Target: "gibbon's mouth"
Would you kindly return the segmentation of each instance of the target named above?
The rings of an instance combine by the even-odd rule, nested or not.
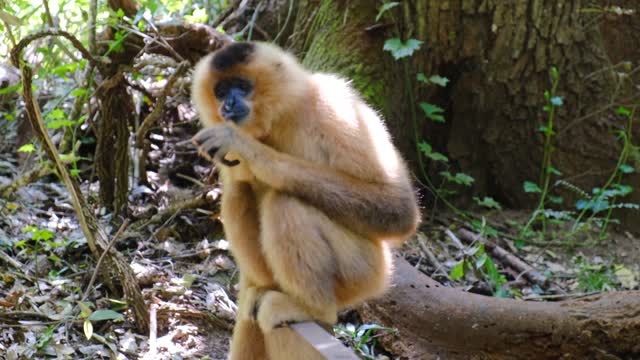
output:
[[[239,125],[245,120],[248,118],[249,112],[250,111],[243,111],[239,112],[238,111],[230,113],[224,114],[223,113],[223,117],[228,121],[231,121]]]

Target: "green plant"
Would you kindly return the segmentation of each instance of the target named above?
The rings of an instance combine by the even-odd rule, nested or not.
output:
[[[366,359],[376,359],[375,349],[376,343],[376,338],[385,334],[386,333],[394,333],[398,330],[391,328],[385,327],[375,324],[364,324],[357,327],[350,323],[343,326],[341,325],[334,325],[334,331],[337,338],[345,342],[349,346],[354,349]]]
[[[560,79],[558,69],[554,67],[551,70],[552,84],[552,88],[544,93],[546,104],[543,108],[544,112],[548,113],[546,124],[538,128],[544,135],[543,160],[539,179],[537,184],[529,181],[524,181],[524,191],[528,193],[536,193],[540,194],[538,204],[528,221],[521,231],[516,246],[522,246],[524,238],[532,224],[539,219],[542,223],[543,229],[542,233],[544,237],[546,226],[546,218],[544,215],[544,209],[549,193],[551,175],[562,175],[559,171],[552,166],[552,154],[554,149],[552,143],[552,138],[555,133],[554,128],[554,120],[556,108],[561,107],[564,102],[562,98],[556,94]]]
[[[503,285],[507,280],[498,270],[495,264],[486,252],[483,244],[477,243],[464,252],[464,257],[462,260],[452,267],[449,275],[452,280],[458,280],[463,278],[467,272],[471,271],[482,277],[487,279],[493,289],[493,293],[495,297],[509,297],[509,292]]]
[[[623,141],[623,147],[614,170],[609,178],[601,188],[594,188],[591,196],[583,192],[584,198],[576,203],[576,207],[580,212],[574,223],[573,230],[576,230],[587,212],[592,213],[588,220],[593,219],[599,212],[607,211],[600,232],[600,238],[604,237],[606,229],[611,220],[612,211],[616,208],[640,209],[640,205],[632,203],[623,203],[617,202],[618,198],[625,197],[634,190],[631,186],[622,184],[622,180],[623,176],[635,172],[635,170],[628,162],[630,156],[636,149],[632,142],[632,133],[634,118],[637,106],[631,110],[621,107],[616,110],[617,114],[625,117],[627,121],[625,129],[618,132],[618,137]]]
[[[592,264],[582,257],[578,257],[576,260],[576,264],[578,265],[579,271],[577,275],[578,288],[586,292],[595,292],[608,291],[614,289],[617,282],[614,269],[610,266],[602,264]]]
[[[448,195],[457,193],[453,189],[443,188],[443,184],[454,184],[466,186],[470,186],[474,179],[469,175],[462,173],[452,174],[448,170],[448,166],[440,174],[443,180],[440,186],[435,185],[426,170],[425,159],[444,164],[448,164],[449,160],[444,154],[434,151],[432,145],[425,140],[420,138],[417,114],[417,108],[421,109],[427,119],[437,122],[445,123],[444,109],[434,104],[423,102],[416,103],[409,64],[406,60],[419,50],[423,42],[413,38],[402,40],[400,30],[397,26],[395,30],[397,36],[386,40],[384,44],[383,50],[390,52],[396,61],[402,61],[406,86],[406,92],[412,109],[410,113],[415,139],[418,163],[422,177],[428,187],[434,194],[437,200],[441,201],[449,208],[464,218],[468,218],[465,214],[447,200]],[[421,84],[446,87],[450,79],[437,75],[428,76],[419,72],[414,78]],[[376,21],[380,20],[389,10],[397,6],[399,2],[385,2],[380,6]],[[389,13],[392,21],[397,24],[392,13]]]

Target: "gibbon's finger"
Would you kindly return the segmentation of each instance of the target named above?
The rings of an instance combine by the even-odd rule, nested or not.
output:
[[[212,130],[212,128],[206,128],[201,130],[197,133],[191,138],[191,142],[198,147],[200,147],[207,139],[211,137],[210,133]]]

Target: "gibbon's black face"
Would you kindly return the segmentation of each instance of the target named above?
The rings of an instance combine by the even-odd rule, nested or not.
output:
[[[224,78],[216,84],[214,88],[214,93],[218,101],[222,104],[220,110],[220,114],[225,120],[240,124],[247,118],[251,110],[247,97],[253,92],[253,84],[249,81],[243,78],[238,77]]]

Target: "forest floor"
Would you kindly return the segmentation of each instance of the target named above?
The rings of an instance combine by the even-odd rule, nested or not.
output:
[[[114,246],[129,260],[148,304],[152,304],[157,324],[152,334],[141,334],[133,327],[130,312],[120,296],[98,281],[89,288],[90,280],[95,271],[95,262],[80,229],[67,192],[54,175],[44,176],[19,188],[8,197],[0,200],[0,359],[42,359],[51,357],[81,359],[111,358],[126,359],[225,359],[235,312],[237,270],[228,249],[218,217],[219,188],[214,180],[209,186],[196,179],[210,176],[207,164],[197,159],[195,150],[181,150],[177,144],[189,137],[197,125],[189,120],[184,126],[157,130],[154,149],[150,154],[148,184],[136,186],[131,193],[128,219],[132,221]],[[636,251],[638,239],[623,230],[612,229],[603,240],[597,240],[597,231],[586,230],[579,237],[563,238],[562,225],[552,238],[516,247],[513,240],[517,234],[517,224],[525,223],[529,213],[509,210],[477,211],[468,214],[476,225],[453,215],[424,209],[425,221],[419,234],[398,250],[413,264],[442,284],[489,296],[504,296],[530,301],[552,301],[579,297],[597,292],[639,288],[640,252]],[[388,331],[358,323],[357,312],[343,313],[336,333],[345,343],[371,358],[394,357],[375,346],[375,333]],[[39,164],[31,159],[18,158],[8,145],[0,150],[0,189]],[[93,211],[112,238],[117,229],[111,216],[95,205]],[[83,190],[90,203],[95,203],[98,184],[83,182]],[[171,204],[206,198],[196,206],[185,206],[169,214],[163,213]],[[536,272],[545,280],[545,284],[528,279],[527,271]],[[100,269],[98,273],[107,273],[109,269]]]

